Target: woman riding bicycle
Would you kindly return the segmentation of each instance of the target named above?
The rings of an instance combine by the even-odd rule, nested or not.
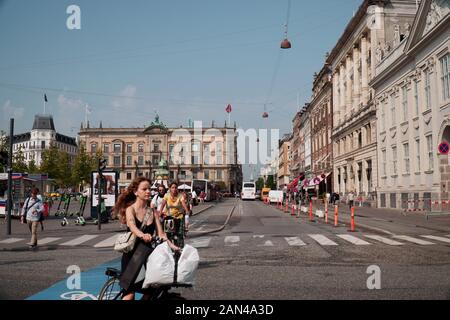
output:
[[[179,227],[183,219],[185,219],[185,228],[188,229],[189,223],[189,213],[190,211],[187,205],[186,200],[184,196],[178,193],[178,185],[176,182],[172,182],[170,185],[169,191],[164,197],[163,201],[161,205],[161,212],[167,207],[168,216],[174,218],[175,229],[180,233]]]
[[[144,177],[137,177],[131,183],[125,192],[120,195],[114,209],[115,213],[119,216],[120,222],[127,225],[128,229],[136,236],[136,242],[132,251],[123,254],[121,263],[122,271],[120,281],[120,285],[125,291],[123,296],[123,300],[133,300],[135,296],[135,292],[142,288],[142,282],[135,283],[143,265],[145,265],[148,257],[154,248],[151,246],[152,238],[155,237],[155,229],[160,238],[168,241],[169,246],[174,250],[179,250],[167,237],[163,230],[160,222],[158,218],[154,216],[148,205],[150,197],[150,180]],[[141,229],[143,222],[146,225]]]

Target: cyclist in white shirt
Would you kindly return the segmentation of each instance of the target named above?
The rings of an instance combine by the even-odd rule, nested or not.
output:
[[[159,215],[161,222],[167,214],[167,208],[164,208],[164,210],[161,214],[161,206],[163,202],[165,194],[166,194],[166,190],[164,185],[160,185],[158,188],[158,192],[153,198],[151,202],[151,206],[150,206],[154,213],[155,213]]]

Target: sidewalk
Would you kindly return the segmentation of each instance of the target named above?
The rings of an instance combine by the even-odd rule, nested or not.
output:
[[[430,216],[427,220],[425,212],[407,212],[406,214],[401,210],[382,208],[360,207],[355,205],[355,220],[356,228],[361,227],[378,231],[386,231],[386,233],[395,233],[404,230],[406,231],[416,227],[418,231],[432,230],[442,232],[450,232],[450,215]],[[342,203],[338,205],[339,210],[338,217],[338,221],[350,225],[351,213],[348,205]],[[329,222],[334,221],[334,205],[328,207],[328,215]],[[313,206],[313,215],[319,209],[324,211],[324,204]]]

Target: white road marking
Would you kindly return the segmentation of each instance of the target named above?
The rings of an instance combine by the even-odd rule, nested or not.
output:
[[[264,235],[253,235],[253,238],[264,238]]]
[[[429,235],[422,235],[422,237],[430,239],[444,242],[449,243],[450,243],[450,239],[448,238],[441,237],[437,236]]]
[[[205,248],[209,246],[212,238],[210,237],[201,237],[203,238],[198,238],[188,241],[188,244],[196,248]]]
[[[292,246],[302,246],[306,245],[300,238],[296,237],[285,237],[285,239],[291,247]]]
[[[309,234],[308,236],[315,240],[317,242],[321,245],[327,246],[330,245],[339,245],[326,237],[320,234]]]
[[[19,238],[10,238],[8,239],[7,239],[0,241],[0,244],[10,244],[18,242],[23,240],[25,239]]]
[[[121,235],[117,234],[115,235],[110,237],[100,242],[93,246],[96,248],[113,247],[115,244],[116,239]]]
[[[380,236],[374,235],[365,235],[365,237],[376,240],[389,245],[403,245],[403,243],[398,242],[394,240]]]
[[[338,234],[337,236],[353,244],[358,245],[369,245],[372,243],[367,242],[352,235],[346,234]]]
[[[38,240],[38,245],[48,244],[49,243],[54,242],[63,238],[53,237],[45,237],[47,238],[39,239]]]
[[[273,241],[268,240],[266,241],[265,242],[265,243],[261,245],[257,245],[260,246],[273,246],[275,245],[271,242]]]
[[[404,235],[395,235],[394,238],[407,241],[421,245],[431,245],[436,244],[431,242],[419,239]]]
[[[240,244],[236,244],[240,241],[240,237],[238,236],[226,236],[224,240],[225,244],[225,246],[237,246]]]
[[[66,246],[75,246],[83,243],[93,239],[99,236],[97,235],[84,235],[80,237],[79,237],[67,242],[61,244],[59,245]]]

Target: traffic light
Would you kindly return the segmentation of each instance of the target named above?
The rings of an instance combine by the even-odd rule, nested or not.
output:
[[[98,161],[98,171],[101,173],[106,170],[106,164],[107,160],[103,158],[100,158]]]
[[[7,166],[8,162],[8,152],[6,151],[0,151],[0,165],[1,165],[5,167]]]

